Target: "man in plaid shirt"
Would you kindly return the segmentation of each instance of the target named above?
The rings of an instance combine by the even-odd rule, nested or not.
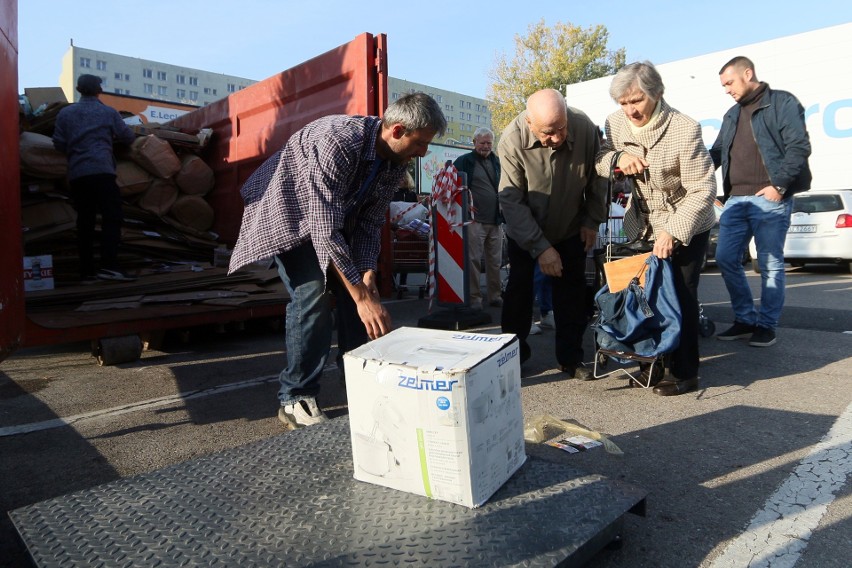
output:
[[[246,206],[239,236],[230,262],[229,273],[260,259],[274,258],[280,275],[291,297],[286,316],[287,367],[280,372],[279,419],[291,429],[322,422],[327,419],[316,403],[320,378],[331,348],[332,320],[329,292],[336,298],[339,364],[343,353],[390,332],[391,322],[387,310],[382,306],[376,284],[376,267],[379,254],[381,229],[392,196],[406,172],[406,165],[413,156],[424,156],[433,137],[444,132],[447,124],[439,105],[425,93],[415,93],[402,97],[387,108],[383,118],[339,115],[320,118],[293,134],[283,148],[265,161],[240,190]]]

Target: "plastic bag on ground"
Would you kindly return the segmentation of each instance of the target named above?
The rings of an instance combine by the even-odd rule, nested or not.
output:
[[[524,423],[524,438],[527,442],[536,443],[542,443],[555,437],[568,433],[585,436],[594,440],[600,441],[608,454],[623,455],[619,447],[606,436],[598,432],[587,429],[570,422],[546,415],[537,415],[526,419]]]

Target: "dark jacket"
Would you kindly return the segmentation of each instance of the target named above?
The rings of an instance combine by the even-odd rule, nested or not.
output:
[[[453,165],[461,172],[466,174],[466,182],[469,187],[473,188],[473,178],[477,159],[481,159],[475,150],[457,157]],[[480,210],[480,213],[485,213],[485,217],[478,217],[482,222],[492,224],[498,224],[502,223],[502,217],[500,213],[497,195],[497,187],[495,187],[493,198],[493,202],[489,201],[489,205]],[[495,181],[499,187],[499,182],[501,175],[501,169],[500,162],[495,152],[493,150],[486,159],[492,164],[495,175]],[[475,196],[474,203],[478,203]]]
[[[469,185],[473,177],[477,156],[476,152],[470,152],[460,156],[455,160],[454,164],[457,169],[467,175],[467,182]],[[496,153],[492,151],[487,158],[492,164],[496,175],[496,179],[500,180],[500,163]]]
[[[760,104],[752,116],[752,126],[754,137],[772,184],[786,188],[785,199],[792,195],[809,189],[812,177],[808,162],[811,148],[804,118],[804,109],[795,96],[785,91],[776,91],[767,87]],[[731,146],[734,138],[741,106],[736,104],[725,114],[720,132],[710,151],[715,168],[722,167],[724,195],[728,197],[731,191],[731,186],[728,176]]]

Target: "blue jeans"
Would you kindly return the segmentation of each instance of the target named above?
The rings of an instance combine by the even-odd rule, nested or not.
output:
[[[540,311],[542,316],[546,315],[552,311],[552,282],[550,277],[541,272],[539,265],[535,263],[534,282],[535,295],[538,299]]]
[[[315,397],[319,391],[319,381],[331,350],[332,332],[332,295],[334,296],[337,314],[338,348],[338,365],[342,371],[342,354],[367,342],[369,338],[357,312],[354,301],[333,270],[329,269],[327,286],[325,276],[319,266],[316,254],[311,242],[275,256],[278,272],[288,291],[291,298],[286,310],[286,336],[287,366],[279,374],[280,387],[278,398],[282,405],[309,397]]]
[[[756,196],[734,196],[727,200],[720,221],[720,228],[716,254],[716,261],[722,274],[731,299],[732,306],[736,320],[745,324],[756,325],[774,330],[777,326],[785,300],[785,276],[783,250],[790,221],[792,205],[790,198],[775,202]],[[761,274],[760,312],[756,309],[742,262],[743,255],[752,237],[754,237]]]

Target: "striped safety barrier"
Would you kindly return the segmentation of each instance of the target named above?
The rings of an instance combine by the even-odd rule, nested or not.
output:
[[[466,187],[462,185],[458,171],[452,164],[448,164],[436,174],[432,189],[431,204],[430,208],[432,220],[430,231],[428,288],[431,311],[432,303],[436,298],[439,305],[450,306],[467,306],[469,302],[468,265],[466,261],[466,232],[465,227],[473,221],[468,205],[471,201]]]

